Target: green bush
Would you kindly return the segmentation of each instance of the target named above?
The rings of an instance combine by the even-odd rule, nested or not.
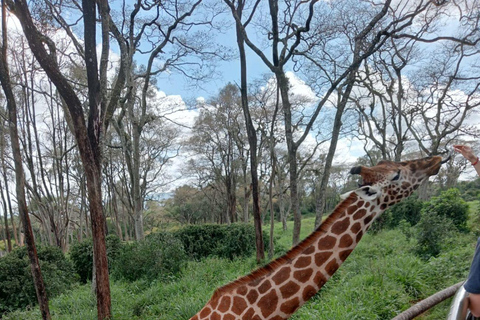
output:
[[[132,281],[143,279],[151,281],[155,279],[159,279],[163,280],[179,274],[186,261],[186,256],[182,242],[170,233],[157,233],[147,236],[145,240],[136,242],[123,246],[115,260],[112,266],[113,271],[112,274],[114,278]]]
[[[463,232],[467,231],[468,209],[468,205],[462,198],[460,193],[458,189],[453,188],[448,190],[444,191],[437,197],[433,197],[430,201],[425,204],[424,210],[431,212],[436,212],[440,216],[445,217],[451,220],[457,229],[459,231]]]
[[[222,258],[232,259],[236,257],[246,257],[256,252],[255,237],[255,230],[253,225],[241,223],[226,225],[190,225],[175,232],[175,234],[182,242],[188,256],[193,259],[199,259],[210,256],[216,256]],[[268,236],[264,231],[264,244],[268,243]]]
[[[92,239],[88,239],[81,242],[76,243],[71,246],[69,252],[69,256],[73,263],[75,271],[80,277],[80,280],[83,284],[92,279],[93,263],[93,244]],[[115,234],[110,234],[106,236],[107,255],[109,267],[110,270],[111,266],[121,250],[122,246],[122,242],[120,240]]]
[[[26,248],[22,247],[13,251],[4,257],[0,259],[0,314],[31,305],[37,304],[37,299],[32,276],[30,264]],[[59,248],[55,247],[46,247],[38,246],[37,253],[48,296],[53,297],[69,289],[77,279],[74,273],[72,264],[65,257]]]
[[[417,246],[414,251],[421,257],[428,260],[431,257],[436,257],[441,252],[445,239],[449,238],[456,230],[456,229],[451,219],[439,214],[435,211],[422,210],[422,216],[417,226]]]
[[[370,231],[375,233],[384,229],[395,229],[404,222],[406,222],[411,226],[415,226],[419,221],[421,217],[421,211],[424,203],[420,200],[418,200],[418,196],[415,194],[408,198],[396,204],[392,207],[384,212],[381,216],[376,219],[371,228]]]

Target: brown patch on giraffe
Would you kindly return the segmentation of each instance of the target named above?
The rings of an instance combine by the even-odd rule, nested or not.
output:
[[[311,297],[315,295],[317,291],[314,287],[309,285],[310,286],[305,287],[305,289],[303,291],[302,296],[304,301],[308,301]]]
[[[370,207],[370,203],[368,202],[366,203],[365,204],[365,208],[366,208]]]
[[[200,315],[199,313],[200,318],[204,318],[208,316],[212,311],[212,309],[210,307],[206,306],[200,313]],[[193,318],[192,320],[194,320]]]
[[[353,216],[354,220],[358,220],[362,218],[366,215],[367,211],[365,209],[361,209],[357,211]]]
[[[264,278],[262,277],[256,279],[255,280],[250,282],[249,285],[249,286],[254,287],[258,286]]]
[[[328,250],[332,249],[335,245],[337,240],[335,237],[328,235],[326,235],[318,240],[318,249],[321,250]]]
[[[281,287],[280,286],[280,291],[282,295],[282,298],[287,299],[294,295],[295,294],[300,290],[300,286],[294,282],[292,281],[290,281],[287,283]]]
[[[232,312],[238,315],[241,315],[242,313],[247,307],[248,306],[245,300],[245,299],[242,298],[237,296],[238,297],[234,297],[233,302],[232,308]]]
[[[359,231],[359,232],[356,237],[356,242],[358,243],[359,242],[363,235],[363,231]]]
[[[350,255],[353,250],[354,249],[350,249],[342,251],[339,254],[340,259],[343,261],[345,261],[349,255]]]
[[[357,223],[354,223],[350,229],[352,233],[356,234],[360,229],[361,231],[361,224],[359,222],[355,222]]]
[[[307,249],[306,248],[303,252],[304,255],[309,255],[315,251],[315,249],[313,245],[311,247],[310,245]]]
[[[373,218],[373,216],[371,215],[369,216],[368,216],[364,219],[364,223],[367,224],[371,222]]]
[[[210,300],[210,304],[212,308],[213,309],[215,310],[217,306],[219,301],[219,297],[215,297],[215,296]]]
[[[243,296],[247,294],[248,290],[246,286],[242,286],[238,288],[237,291],[238,294]]]
[[[255,315],[252,319],[251,317],[251,320],[263,320],[259,315]]]
[[[352,215],[357,209],[357,207],[355,206],[351,206],[353,207],[348,207],[346,210],[347,215]]]
[[[220,301],[220,302],[218,306],[218,311],[224,313],[230,309],[231,303],[231,298],[228,296],[224,296]]]
[[[332,254],[332,252],[323,252],[315,254],[315,264],[319,267],[325,263]]]
[[[199,316],[197,315],[196,315],[189,320],[199,320]]]
[[[258,290],[260,294],[262,294],[266,292],[272,287],[271,283],[268,279],[266,280],[259,286]]]
[[[314,282],[319,288],[323,286],[327,281],[327,279],[323,274],[321,271],[318,271],[315,276],[314,278]]]
[[[245,314],[243,315],[242,320],[251,320],[254,314],[254,312],[253,308],[249,308]]]
[[[338,268],[339,266],[336,260],[337,259],[333,259],[326,265],[325,270],[330,276],[332,276]]]
[[[264,318],[266,318],[272,314],[276,309],[278,304],[278,298],[275,290],[271,290],[271,291],[260,299],[258,303],[258,306],[260,309]]]
[[[255,290],[250,290],[250,292],[246,295],[248,296],[246,296],[249,303],[251,304],[255,303],[259,295],[257,291]]]
[[[284,282],[290,277],[291,270],[292,269],[288,266],[281,268],[272,278],[276,285],[278,285]],[[263,293],[262,290],[261,291],[259,287],[260,292]],[[264,293],[266,291],[265,289]]]
[[[310,268],[308,269],[306,269],[295,271],[293,275],[295,279],[302,283],[303,283],[307,282],[310,278],[313,272],[314,271]]]
[[[342,236],[339,243],[339,247],[342,248],[350,247],[353,243],[353,239],[352,238],[349,234],[346,234]]]
[[[333,224],[331,229],[332,233],[339,235],[343,233],[347,230],[350,223],[349,220],[348,216],[347,218],[344,219],[336,222]]]
[[[228,314],[224,315],[224,316],[222,320],[234,320],[237,318],[233,315],[231,314]]]
[[[300,304],[299,298],[296,297],[283,303],[280,308],[280,311],[288,315],[291,314],[293,314]]]
[[[295,268],[304,268],[310,265],[311,263],[311,257],[309,256],[302,256],[298,258],[294,265]]]
[[[214,311],[211,316],[210,319],[211,320],[221,320],[221,316],[216,312]]]
[[[269,319],[270,320],[283,320],[284,318],[280,316],[276,315],[278,316],[275,316]]]

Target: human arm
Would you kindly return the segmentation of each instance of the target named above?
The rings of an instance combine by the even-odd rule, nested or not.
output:
[[[472,148],[468,146],[460,145],[454,145],[453,147],[455,151],[461,153],[474,167],[478,175],[480,176],[480,163],[479,159],[473,152]]]

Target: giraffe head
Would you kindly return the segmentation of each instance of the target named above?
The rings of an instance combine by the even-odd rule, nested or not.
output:
[[[362,181],[358,189],[348,193],[347,196],[353,192],[366,201],[373,201],[378,199],[381,204],[382,210],[398,202],[412,194],[412,192],[420,186],[422,182],[431,176],[437,174],[442,164],[446,162],[449,158],[444,160],[439,155],[426,158],[408,161],[396,162],[385,160],[379,162],[376,166],[370,167],[361,166],[352,168],[350,172],[361,176]]]

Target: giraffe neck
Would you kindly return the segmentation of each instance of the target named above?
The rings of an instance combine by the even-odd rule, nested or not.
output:
[[[379,201],[375,200],[375,204],[368,203],[361,199],[353,192],[349,197],[339,204],[334,211],[312,234],[286,254],[264,267],[225,286],[218,289],[207,304],[192,320],[211,319],[225,320],[230,319],[273,319],[277,320],[288,319],[294,312],[314,295],[324,285],[351,253],[376,216],[383,210],[378,207]]]

